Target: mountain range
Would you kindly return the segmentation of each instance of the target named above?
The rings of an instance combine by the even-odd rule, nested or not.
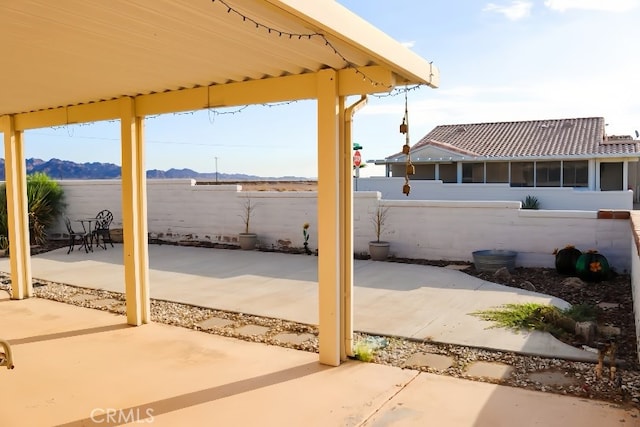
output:
[[[121,177],[121,167],[111,163],[92,162],[88,163],[77,163],[67,160],[53,159],[46,161],[35,158],[30,158],[25,160],[27,174],[42,172],[54,179],[117,179]],[[161,170],[155,169],[147,170],[146,175],[148,179],[189,179],[231,181],[254,180],[300,180],[307,178],[291,177],[262,177],[251,175],[235,173],[231,174],[223,173],[201,173],[188,169],[176,169],[172,168],[168,170]],[[0,158],[0,178],[4,181],[5,171],[5,160]]]

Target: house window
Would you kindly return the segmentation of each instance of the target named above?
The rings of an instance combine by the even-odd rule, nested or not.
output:
[[[414,179],[431,180],[435,180],[435,164],[415,164],[415,174],[410,177]]]
[[[484,163],[462,163],[462,183],[484,183]]]
[[[509,183],[509,166],[508,162],[486,162],[486,183]]]
[[[600,163],[600,187],[601,191],[619,191],[623,190],[623,162],[607,162],[605,163]]]
[[[442,162],[439,166],[439,179],[443,181],[443,183],[457,183],[457,163],[442,164]]]
[[[536,187],[561,187],[561,161],[546,161],[544,162],[536,162]]]
[[[588,187],[588,160],[582,161],[563,161],[563,187]]]
[[[534,187],[534,162],[511,162],[511,180],[510,185],[513,187]]]

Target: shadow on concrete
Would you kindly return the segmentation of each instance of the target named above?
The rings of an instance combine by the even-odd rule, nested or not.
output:
[[[106,332],[123,329],[126,329],[134,327],[127,324],[115,324],[113,325],[101,326],[97,327],[75,330],[61,332],[41,335],[37,336],[21,338],[11,339],[8,340],[11,345],[17,345],[34,343],[38,342],[62,339],[79,336]]]
[[[262,388],[312,375],[333,368],[316,362],[295,366],[279,371],[218,386],[179,395],[126,408],[118,408],[118,414],[128,417],[127,422],[136,423],[153,422],[153,417],[236,395],[238,395]],[[70,427],[92,425],[97,424],[110,427],[122,424],[122,418],[114,413],[100,411],[92,417],[59,425],[58,427]]]

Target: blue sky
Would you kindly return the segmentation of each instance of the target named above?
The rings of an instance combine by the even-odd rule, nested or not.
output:
[[[338,0],[345,6],[437,66],[441,74],[440,89],[422,87],[408,92],[411,145],[436,126],[446,124],[604,116],[608,134],[634,135],[640,128],[640,48],[640,0],[552,0],[486,1],[476,0],[440,1],[399,0]],[[303,101],[269,106],[260,105],[148,118],[145,129],[147,169],[189,168],[199,172],[215,172],[216,162],[220,173],[243,173],[264,176],[317,177],[315,101]],[[119,124],[113,122],[26,131],[25,156],[47,160],[54,157],[77,162],[108,162],[120,165]],[[404,113],[404,95],[388,97],[371,96],[367,106],[359,111],[354,118],[353,140],[363,146],[362,160],[379,159],[400,151],[405,137],[397,131]],[[362,176],[381,175],[384,171],[370,166],[362,170]]]

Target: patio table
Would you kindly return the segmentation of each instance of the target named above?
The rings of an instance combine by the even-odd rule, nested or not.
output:
[[[85,233],[87,233],[89,237],[88,242],[88,249],[93,252],[93,233],[92,224],[98,220],[98,218],[92,217],[90,218],[83,218],[75,220],[77,222],[81,223],[82,226]]]

